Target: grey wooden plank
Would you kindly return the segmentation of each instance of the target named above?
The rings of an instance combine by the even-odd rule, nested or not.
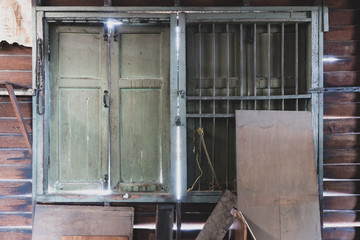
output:
[[[317,182],[315,163],[315,154],[311,116],[310,112],[262,111],[236,111],[237,171],[238,209],[243,212],[256,237],[260,239],[294,239],[321,239],[321,229]]]
[[[132,239],[134,214],[134,209],[129,207],[102,207],[94,206],[44,205],[37,205],[35,209],[35,216],[33,230],[33,240],[61,240],[63,236],[126,236]]]

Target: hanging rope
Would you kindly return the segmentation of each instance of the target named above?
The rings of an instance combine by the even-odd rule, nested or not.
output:
[[[221,189],[220,185],[219,183],[214,169],[210,158],[208,153],[204,138],[204,132],[203,128],[199,128],[194,131],[193,140],[193,146],[194,144],[193,151],[195,154],[196,150],[196,142],[195,144],[196,138],[196,134],[199,134],[200,138],[200,141],[205,153],[208,163],[209,166],[216,183],[216,185],[220,191]],[[203,174],[199,161],[199,153],[201,150],[200,146],[199,149],[196,154],[196,162],[198,167],[200,171],[200,174],[192,185],[187,191],[187,192],[192,191],[194,187]]]

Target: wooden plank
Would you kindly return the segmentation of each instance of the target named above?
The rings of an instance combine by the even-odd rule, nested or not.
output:
[[[358,103],[336,103],[338,104],[332,103],[334,104],[324,104],[324,116],[327,117],[345,117],[360,116],[360,110],[359,112],[360,106],[360,104]]]
[[[7,81],[19,84],[26,85],[31,85],[32,83],[32,74],[30,70],[28,71],[10,71],[12,72],[5,71],[1,71],[0,69],[0,81]]]
[[[360,147],[360,143],[359,138],[360,140],[360,135],[358,134],[349,134],[345,133],[347,134],[335,134],[325,135],[324,138],[324,148],[342,148],[340,149],[347,148],[355,148]]]
[[[104,2],[103,0],[42,0],[42,6],[103,6]]]
[[[27,150],[22,151],[18,150],[17,151],[13,150],[1,150],[0,148],[0,164],[7,165],[30,165],[31,163],[31,157],[32,157]]]
[[[359,9],[360,7],[360,2],[357,0],[340,0],[342,1],[336,0],[327,0],[327,4],[330,10],[331,9]]]
[[[351,86],[349,87],[355,86],[359,86],[360,84],[360,72],[356,71],[346,71],[340,72],[342,71],[338,72],[325,72],[324,75],[324,86],[327,87],[338,87]]]
[[[358,60],[358,56],[340,56],[336,58],[338,59],[338,60],[334,62],[324,62],[324,72],[341,71],[354,71],[359,70],[360,66],[360,64]]]
[[[32,101],[32,97],[30,96],[21,96],[17,97],[19,103],[30,103],[31,105]],[[1,105],[3,103],[11,103],[9,96],[0,96],[0,101]]]
[[[31,194],[32,187],[32,183],[30,182],[15,182],[17,181],[11,182],[1,182],[0,180],[0,195],[5,196],[20,195],[27,194]]]
[[[0,118],[0,133],[21,133],[20,127],[18,121],[15,119],[1,119],[1,116]],[[25,125],[29,132],[32,132],[32,119],[26,119],[25,121]]]
[[[0,166],[0,179],[31,179],[32,177],[32,170],[31,166]]]
[[[236,111],[237,177],[238,209],[243,212],[257,239],[321,239],[321,233],[320,214],[317,187],[317,179],[315,163],[315,152],[313,140],[312,118],[310,112],[266,111]]]
[[[360,179],[360,166],[358,165],[324,165],[323,169],[324,173],[324,178],[339,179]]]
[[[324,192],[336,194],[360,194],[360,181],[325,181],[324,180],[323,185]]]
[[[359,211],[347,210],[338,210],[336,211],[324,211],[323,215],[323,219],[324,223],[353,223],[357,221],[357,218],[358,220],[360,216],[360,212]]]
[[[222,240],[232,224],[236,218],[229,212],[236,206],[237,199],[235,195],[228,191],[227,189],[217,204],[214,210],[211,214],[209,218],[206,222],[203,228],[195,240]]]
[[[360,200],[358,196],[325,196],[323,200],[324,211],[325,210],[355,210],[360,208],[360,204],[359,200]]]
[[[31,56],[32,54],[32,48],[30,47],[25,47],[21,45],[15,44],[3,43],[1,44],[0,53],[0,57],[3,55],[26,55]]]
[[[129,238],[125,236],[64,236],[60,239],[63,240],[128,240]]]
[[[0,70],[31,70],[32,64],[32,60],[31,56],[19,56],[13,55],[15,56],[0,56]]]
[[[18,135],[0,135],[0,148],[27,148],[24,137],[20,134]]]
[[[347,25],[335,26],[337,25],[333,26],[330,26],[329,32],[324,33],[324,41],[341,41],[356,40],[360,39],[360,26]]]
[[[359,50],[360,45],[360,41],[325,41],[324,44],[324,55],[340,56],[359,55],[360,53],[360,48]]]
[[[10,102],[6,103],[0,103],[0,116],[3,117],[16,117],[15,114],[15,113]],[[28,102],[20,102],[19,105],[22,113],[25,118],[31,118],[32,116],[32,104]]]
[[[115,236],[126,236],[132,239],[133,229],[133,225],[134,209],[127,207],[111,207],[83,206],[37,205],[35,209],[35,216],[33,230],[33,238],[39,240],[45,240],[49,239],[56,240],[60,240],[62,236],[100,236],[104,235]]]
[[[248,6],[310,6],[314,5],[314,0],[306,0],[302,1],[290,0],[278,0],[274,1],[260,0],[250,0],[250,5]]]
[[[0,232],[0,239],[7,240],[31,240],[32,238],[32,230],[30,229],[22,230],[24,229],[1,229]]]
[[[32,224],[32,214],[22,213],[18,213],[20,214],[0,214],[0,226],[31,226]]]
[[[0,198],[0,211],[5,212],[31,212],[32,210],[32,200],[29,196],[29,198]],[[24,193],[19,193],[22,194]]]
[[[360,119],[354,118],[351,118],[347,119],[324,119],[324,134],[344,133],[347,133],[360,132]]]
[[[329,24],[330,26],[339,25],[360,25],[360,19],[356,16],[359,16],[360,12],[359,10],[354,10],[350,9],[352,10],[335,10],[329,11]]]
[[[352,240],[357,239],[357,236],[359,236],[359,232],[358,228],[354,228],[350,227],[344,228],[339,227],[337,228],[324,228],[323,231],[323,240]]]
[[[345,103],[360,102],[360,93],[342,92],[336,92],[332,93],[325,93],[324,96],[324,101],[326,104],[333,103]]]
[[[352,148],[348,149],[324,149],[324,161],[325,165],[326,163],[330,164],[331,163],[360,163],[360,159],[358,157],[360,154],[360,149],[356,148],[350,149]]]

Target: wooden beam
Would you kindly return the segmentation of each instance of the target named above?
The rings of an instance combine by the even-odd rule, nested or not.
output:
[[[21,131],[25,139],[25,142],[28,149],[31,154],[32,152],[32,145],[30,136],[28,131],[25,125],[25,122],[22,114],[17,100],[14,91],[13,85],[8,83],[5,83],[6,87],[9,93],[9,96],[18,121],[20,126]]]

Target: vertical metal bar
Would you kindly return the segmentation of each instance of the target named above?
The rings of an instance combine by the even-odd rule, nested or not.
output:
[[[242,97],[244,93],[243,91],[244,85],[244,80],[243,75],[244,67],[243,50],[243,24],[240,24],[240,89],[240,93]],[[241,100],[241,110],[243,110],[243,100]]]
[[[181,234],[182,217],[181,210],[181,203],[179,200],[176,204],[176,222],[177,226],[176,235],[176,240],[180,240],[182,239]]]
[[[156,240],[171,239],[173,239],[173,231],[174,211],[174,205],[167,204],[165,205],[159,205],[161,204],[157,205],[156,214],[156,224],[155,235]]]
[[[229,83],[230,79],[230,42],[229,29],[229,25],[227,22],[226,26],[226,30],[227,50],[227,94],[228,98],[230,94],[230,87]],[[226,189],[228,189],[228,182],[229,162],[229,118],[227,118],[226,122],[226,145],[227,149],[226,154],[226,174],[225,178],[226,182]],[[229,107],[230,103],[228,99],[227,101],[227,114],[229,114]]]
[[[283,98],[282,99],[282,110],[284,111],[285,106],[284,94],[285,96],[284,89],[285,82],[284,75],[284,46],[285,40],[284,33],[285,29],[284,27],[284,23],[282,23],[281,26],[281,93]]]
[[[111,64],[111,41],[114,29],[110,27],[109,28],[106,24],[104,25],[107,29],[107,35],[108,33],[107,40],[107,66],[108,64],[107,72],[107,76],[109,100],[108,107],[108,179],[107,183],[108,185],[107,190],[111,191],[111,151],[112,153],[111,146],[111,139],[112,135],[111,126],[111,117],[112,119],[111,112],[111,108],[112,102],[111,97],[112,99],[111,88],[111,71],[112,73]]]
[[[256,38],[256,31],[257,26],[256,23],[254,23],[253,28],[253,51],[254,57],[253,55],[254,65],[253,73],[254,87],[254,95],[256,98],[257,94],[257,88],[256,77],[257,73],[256,54],[257,49]],[[254,110],[258,109],[257,108],[257,100],[254,100]]]
[[[268,96],[270,96],[271,84],[271,56],[270,52],[271,50],[271,46],[270,29],[270,24],[269,22],[267,26],[268,38],[268,54],[267,58],[268,62]],[[269,98],[268,103],[268,110],[270,110],[271,109],[270,104],[271,104],[271,100]]]
[[[198,26],[198,35],[199,53],[199,95],[201,98],[202,94],[202,40],[201,31],[202,31],[201,27],[202,27],[200,23]],[[201,152],[202,147],[201,143],[201,139],[199,137],[199,143],[198,141],[199,149],[199,161],[201,164],[202,154],[202,150]],[[202,100],[199,100],[199,113],[201,116],[202,112]],[[199,127],[202,128],[202,119],[200,116],[199,121]],[[200,192],[201,188],[201,184],[199,180],[198,185],[198,189]]]
[[[216,96],[216,27],[214,23],[212,26],[212,32],[213,56],[213,96]],[[211,156],[213,167],[214,165],[215,147],[215,136],[216,124],[216,120],[214,116],[213,119],[212,138],[212,154],[211,152],[212,158]],[[213,100],[213,114],[217,113],[216,112],[216,102],[217,101]],[[214,186],[214,180],[215,182],[214,176],[212,176],[212,183]]]
[[[298,79],[298,23],[295,23],[295,94],[298,95],[298,84],[299,86]],[[298,111],[299,105],[299,100],[297,97],[296,102],[296,111]]]

